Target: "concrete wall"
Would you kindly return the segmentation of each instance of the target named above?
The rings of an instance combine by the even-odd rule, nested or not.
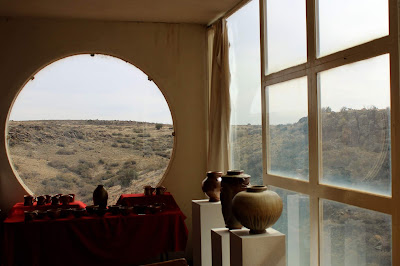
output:
[[[175,151],[163,183],[174,196],[180,207],[188,218],[186,221],[191,234],[191,199],[205,198],[200,186],[206,172],[207,136],[207,112],[206,27],[198,25],[180,24],[144,23],[38,19],[10,19],[0,18],[0,25],[0,114],[0,208],[6,211],[15,203],[22,200],[26,191],[15,176],[7,157],[5,136],[8,113],[14,99],[19,91],[29,79],[33,75],[45,66],[63,57],[83,53],[100,53],[115,56],[131,63],[139,68],[151,77],[164,94],[172,112],[176,134],[175,141]],[[191,258],[191,237],[190,235],[187,255]]]

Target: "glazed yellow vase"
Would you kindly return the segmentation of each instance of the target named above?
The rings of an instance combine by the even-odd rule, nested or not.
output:
[[[256,234],[265,233],[267,228],[271,227],[279,218],[282,212],[283,206],[282,200],[276,192],[268,190],[267,186],[249,186],[246,190],[236,194],[232,201],[232,211],[237,220],[244,226],[250,229],[250,234]]]

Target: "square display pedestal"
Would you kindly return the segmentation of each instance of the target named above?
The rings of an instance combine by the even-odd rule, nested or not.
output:
[[[234,230],[230,231],[230,265],[235,266],[254,266],[258,265],[279,266],[286,266],[286,254],[285,235],[271,228],[268,228],[266,233],[260,234],[249,234],[249,229]]]
[[[229,237],[230,233],[229,229],[225,228],[216,228],[211,230],[212,255],[212,265],[215,266],[230,266],[230,244]]]
[[[208,266],[212,265],[211,238],[211,229],[224,227],[225,223],[222,215],[221,204],[220,202],[211,202],[207,199],[202,200],[192,200],[192,215],[193,249],[193,260],[194,266]]]

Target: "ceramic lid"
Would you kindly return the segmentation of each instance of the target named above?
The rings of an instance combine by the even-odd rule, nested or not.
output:
[[[224,177],[231,178],[250,178],[250,175],[246,174],[244,174],[244,170],[228,170],[226,175],[221,176],[224,178]]]

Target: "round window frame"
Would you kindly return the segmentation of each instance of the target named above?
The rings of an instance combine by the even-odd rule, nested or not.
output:
[[[14,95],[12,100],[8,108],[8,112],[5,121],[5,150],[8,162],[14,176],[18,182],[27,193],[31,195],[35,194],[24,182],[15,168],[10,155],[10,151],[8,142],[9,140],[9,127],[10,115],[13,108],[16,100],[21,92],[25,87],[29,81],[34,79],[37,74],[41,71],[54,63],[67,58],[75,56],[84,55],[88,55],[93,56],[98,55],[110,57],[117,59],[129,64],[134,67],[141,71],[143,74],[147,76],[149,81],[153,82],[157,87],[163,96],[166,103],[169,109],[172,121],[173,132],[172,134],[173,138],[173,142],[171,154],[168,164],[162,176],[157,184],[158,187],[164,182],[169,173],[175,158],[176,148],[177,145],[176,122],[174,110],[171,105],[166,94],[162,88],[157,81],[157,77],[154,79],[154,75],[150,75],[140,67],[133,63],[129,60],[116,55],[110,53],[98,52],[81,52],[79,53],[73,53],[58,57],[44,64],[40,67],[35,70],[23,83],[18,89]]]

